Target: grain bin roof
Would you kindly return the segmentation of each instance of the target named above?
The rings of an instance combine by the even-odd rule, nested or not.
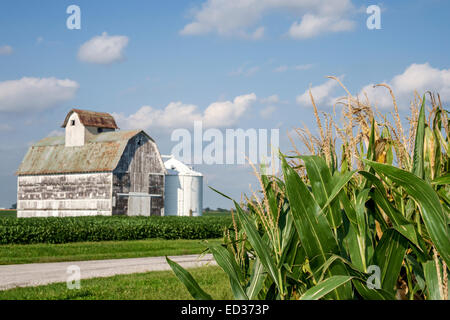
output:
[[[164,165],[166,169],[168,175],[177,175],[196,176],[202,176],[202,174],[193,170],[193,169],[188,166],[180,161],[176,159],[172,156],[170,159],[164,162]]]
[[[77,113],[81,123],[85,126],[88,126],[101,128],[118,129],[118,128],[114,119],[111,115],[107,113],[97,112],[85,110],[76,109],[72,109],[67,115],[62,126],[64,129],[67,124],[70,117],[74,112]]]
[[[117,166],[126,147],[129,140],[141,132],[145,134],[142,130],[134,130],[130,131],[106,132],[97,135],[83,146],[75,147],[65,147],[65,137],[63,136],[45,138],[30,147],[24,159],[16,173],[18,175],[36,175],[47,174],[70,173],[105,172],[113,171]],[[147,136],[151,141],[151,138]]]

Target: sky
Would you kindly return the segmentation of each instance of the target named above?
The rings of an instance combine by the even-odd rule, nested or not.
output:
[[[0,207],[9,207],[15,202],[17,189],[15,172],[30,146],[44,137],[63,134],[61,125],[69,109],[76,108],[112,113],[121,129],[142,129],[155,139],[162,154],[170,154],[178,142],[170,140],[174,130],[185,128],[193,133],[193,121],[202,121],[204,127],[224,131],[228,129],[279,129],[279,148],[285,153],[293,149],[286,133],[305,124],[313,127],[314,116],[308,93],[310,87],[320,110],[330,110],[335,99],[345,94],[336,82],[325,77],[331,75],[338,77],[354,95],[366,93],[381,110],[389,113],[393,107],[385,89],[371,87],[377,83],[386,82],[394,89],[402,113],[406,113],[414,90],[439,92],[444,103],[450,102],[450,68],[449,64],[450,2],[445,0],[371,1],[343,0],[241,0],[150,1],[138,0],[119,1],[45,0],[40,1],[2,0],[0,4]],[[209,185],[239,201],[243,194],[258,188],[250,166],[239,164],[193,164],[194,169],[204,174],[204,207],[231,208],[230,201],[210,190]],[[369,29],[367,8],[373,4],[380,9],[381,28]],[[73,25],[71,4],[80,8],[80,28],[67,28]]]

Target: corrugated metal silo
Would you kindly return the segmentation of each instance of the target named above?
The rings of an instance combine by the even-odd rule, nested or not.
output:
[[[172,157],[164,162],[167,173],[165,177],[165,196],[164,203],[165,207],[164,211],[164,215],[169,216],[173,215],[182,216],[201,216],[203,208],[203,175],[200,173],[193,170],[180,161]]]

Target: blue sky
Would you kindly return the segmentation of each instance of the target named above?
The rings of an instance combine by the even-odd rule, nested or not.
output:
[[[178,127],[190,127],[190,119],[206,116],[202,113],[214,103],[231,108],[229,114],[214,113],[216,126],[221,130],[228,128],[280,128],[280,148],[287,152],[290,148],[286,132],[305,123],[311,125],[313,118],[312,107],[301,98],[311,84],[321,109],[329,110],[331,100],[345,93],[326,79],[327,75],[339,76],[350,90],[356,94],[369,84],[387,82],[399,93],[399,101],[405,111],[414,89],[439,91],[445,103],[450,100],[449,32],[450,2],[442,0],[391,1],[387,2],[338,0],[269,0],[129,1],[41,1],[1,0],[0,8],[0,207],[8,207],[15,202],[16,180],[14,173],[30,144],[50,134],[56,134],[67,112],[73,107],[115,113],[122,128],[140,127],[156,139],[162,153],[169,153],[174,144],[170,139],[171,132]],[[206,189],[210,185],[238,199],[242,192],[248,192],[250,184],[257,187],[249,168],[235,165],[201,166],[196,168],[205,174],[205,207],[230,207],[229,201]],[[66,28],[67,8],[71,3],[81,7],[81,30],[70,30]],[[369,30],[366,25],[368,5],[378,5],[381,9],[381,30]],[[391,108],[383,94],[378,91],[369,93],[387,113]],[[95,50],[99,43],[109,43],[113,48],[108,61]],[[245,97],[251,94],[255,96],[244,105],[235,102],[236,97]],[[166,109],[173,102],[175,112]],[[79,54],[84,45],[86,55]]]

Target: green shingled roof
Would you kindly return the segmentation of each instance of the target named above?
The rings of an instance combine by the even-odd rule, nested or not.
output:
[[[75,147],[65,147],[65,136],[53,137],[47,137],[30,147],[25,157],[16,173],[18,175],[35,175],[46,174],[69,173],[100,172],[106,172],[113,171],[117,166],[128,142],[131,138],[144,131],[141,130],[106,132],[97,135],[91,140],[83,146]]]

